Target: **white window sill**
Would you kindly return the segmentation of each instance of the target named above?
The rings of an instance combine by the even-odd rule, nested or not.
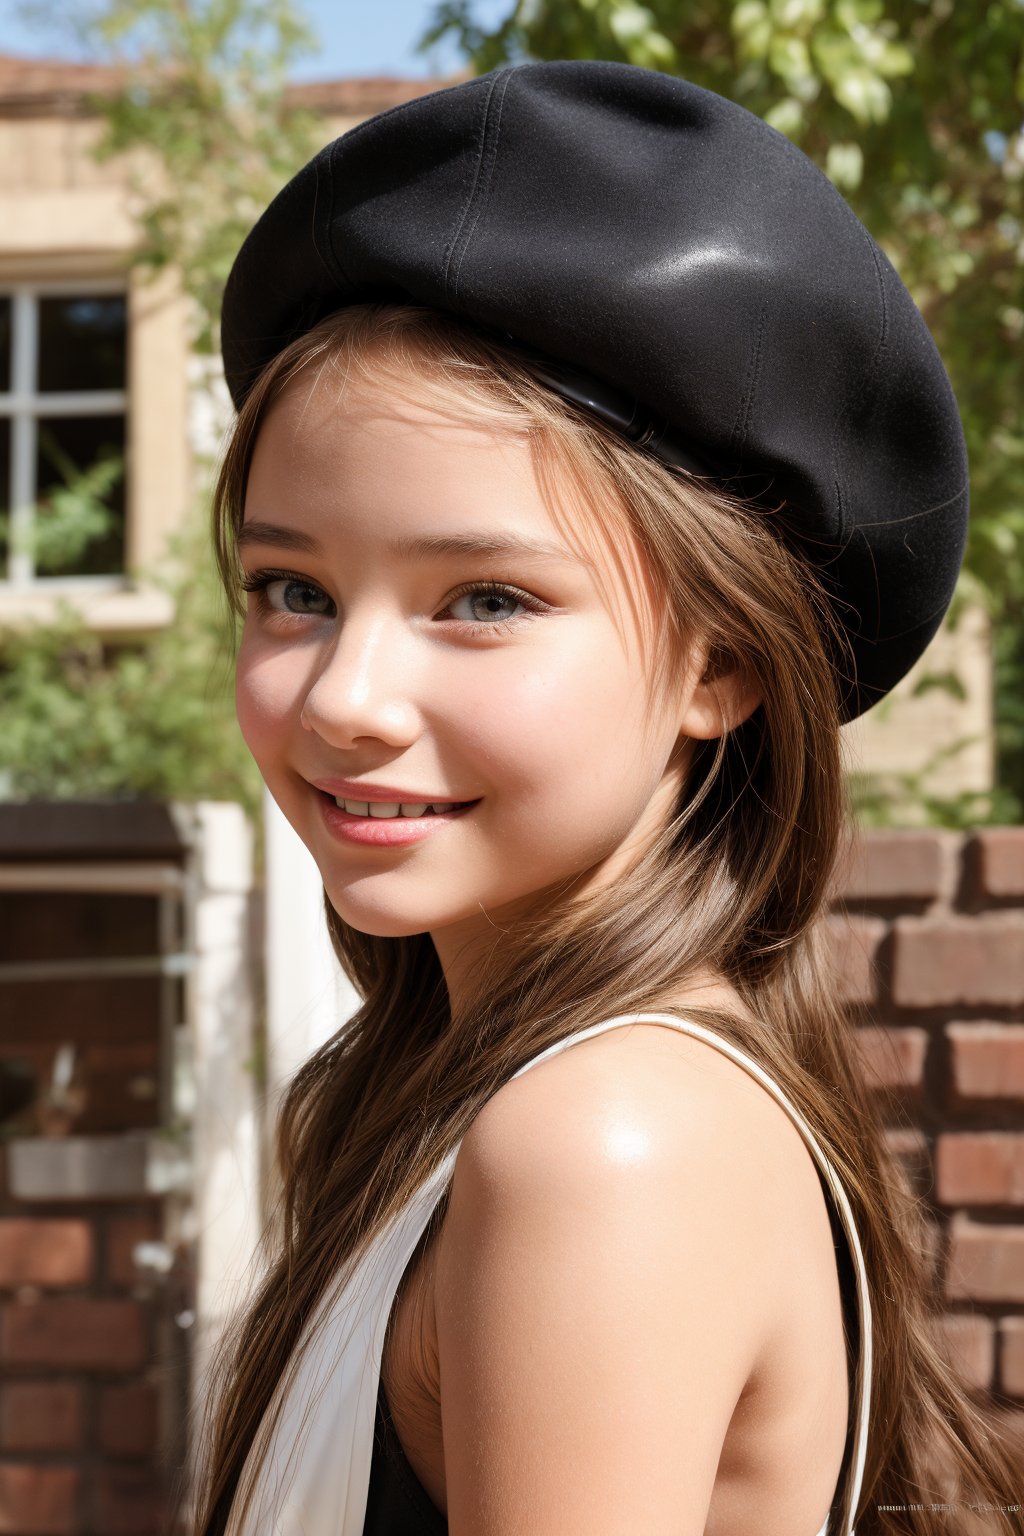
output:
[[[0,586],[0,626],[50,622],[57,617],[61,598],[81,614],[94,632],[113,637],[150,633],[166,627],[174,618],[174,606],[170,595],[160,588],[141,586],[74,584],[63,585],[56,583],[22,587]]]

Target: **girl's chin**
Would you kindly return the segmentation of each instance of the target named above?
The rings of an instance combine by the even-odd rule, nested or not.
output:
[[[347,926],[365,935],[386,938],[400,938],[431,932],[471,915],[470,911],[465,912],[382,909],[352,902],[351,893],[339,894],[336,900],[328,885],[328,895],[335,913]]]
[[[346,926],[366,936],[395,939],[413,936],[428,931],[421,924],[379,921],[369,918],[360,917],[356,919],[340,911],[338,915]]]

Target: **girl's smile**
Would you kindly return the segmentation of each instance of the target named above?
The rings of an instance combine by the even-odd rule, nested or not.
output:
[[[321,789],[323,816],[328,829],[332,834],[347,842],[383,848],[408,845],[432,834],[473,809],[480,801],[426,804],[422,802],[394,801],[363,802],[356,796],[341,798]]]

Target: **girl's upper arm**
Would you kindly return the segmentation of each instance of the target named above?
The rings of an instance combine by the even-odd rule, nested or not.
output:
[[[459,1149],[434,1277],[449,1529],[454,1536],[616,1536],[641,1529],[648,1536],[699,1536],[703,1532],[726,1429],[765,1337],[770,1301],[756,1256],[763,1191],[736,1124],[737,1098],[722,1094],[719,1075],[651,1074],[651,1063],[621,1053],[569,1062],[570,1050],[504,1086],[479,1113]]]

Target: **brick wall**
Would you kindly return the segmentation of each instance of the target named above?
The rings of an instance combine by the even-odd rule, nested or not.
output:
[[[152,967],[166,945],[167,893],[94,888],[127,869],[125,884],[159,885],[159,866],[179,874],[184,852],[170,820],[160,807],[0,807],[0,1223],[0,1532],[8,1536],[150,1536],[162,1529],[168,1468],[180,1454],[177,1431],[187,1375],[186,1336],[173,1320],[180,1303],[160,1268],[139,1263],[140,1244],[162,1245],[168,1236],[167,1199],[150,1187],[148,1151],[166,1100],[168,1002],[180,1018],[180,985]],[[60,890],[70,879],[92,888]]]
[[[1024,833],[1024,827],[960,832],[877,831],[864,835],[843,872],[830,924],[852,1011],[861,1063],[886,1123],[888,1138],[930,1213],[934,1238],[933,1255],[946,1312],[936,1322],[936,1337],[979,1397],[995,1399],[1008,1431],[1024,1445]]]
[[[63,1536],[86,1531],[112,1536],[154,1536],[162,1516],[163,1470],[160,1465],[159,1412],[165,1386],[160,1335],[162,1291],[134,1261],[135,1244],[162,1236],[161,1203],[158,1199],[103,1202],[94,1199],[27,1202],[11,1197],[5,1181],[0,1207],[0,1530],[13,1536]]]

